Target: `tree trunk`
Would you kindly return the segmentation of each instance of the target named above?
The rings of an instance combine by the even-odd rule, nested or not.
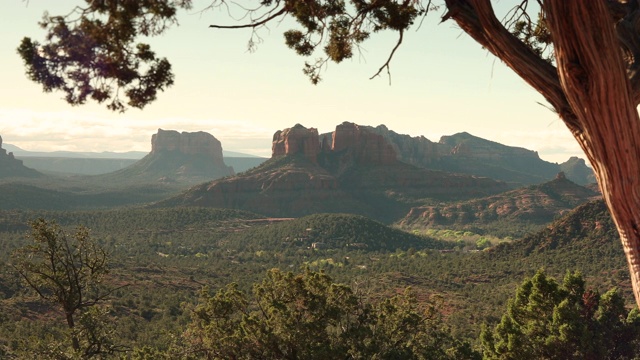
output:
[[[546,0],[544,6],[549,28],[552,34],[561,85],[579,125],[569,127],[589,159],[592,165],[605,201],[617,226],[627,259],[636,303],[640,306],[640,119],[633,100],[633,94],[609,12],[603,0],[589,1],[588,7],[582,1]]]
[[[80,350],[80,346],[78,338],[74,332],[75,322],[74,324],[73,314],[71,313],[66,313],[66,318],[67,324],[71,332],[72,347],[76,352]]]
[[[619,232],[630,269],[632,285],[636,302],[640,307],[640,121],[619,43],[614,31],[614,24],[605,0],[580,1],[572,0],[544,0],[543,7],[555,50],[557,68],[545,61],[505,28],[496,17],[490,0],[445,0],[448,10],[443,19],[453,18],[464,31],[518,74],[524,80],[543,95],[555,109],[579,143],[592,165],[605,201],[610,211]]]

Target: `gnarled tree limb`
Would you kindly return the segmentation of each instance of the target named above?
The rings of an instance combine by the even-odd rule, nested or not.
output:
[[[580,125],[576,120],[561,88],[556,68],[551,64],[543,59],[503,26],[496,17],[493,9],[490,0],[445,0],[449,11],[446,16],[451,17],[470,36],[494,55],[500,59],[523,79],[544,96],[547,101],[552,105],[565,121],[573,133],[581,132]]]

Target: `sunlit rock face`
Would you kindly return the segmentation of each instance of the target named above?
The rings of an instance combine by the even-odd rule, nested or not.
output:
[[[334,152],[340,152],[345,151],[353,158],[354,162],[360,164],[383,165],[391,164],[397,161],[397,153],[393,147],[383,136],[372,131],[371,127],[361,126],[353,123],[345,122],[337,126],[332,136],[332,146],[331,150]]]
[[[308,129],[300,124],[297,124],[293,127],[278,131],[273,135],[272,150],[272,157],[287,155],[303,154],[308,159],[313,162],[317,162],[317,156],[320,151],[320,143],[317,129],[313,128]]]
[[[417,167],[400,161],[392,144],[372,127],[345,122],[341,124],[331,133],[319,135],[317,129],[298,125],[275,132],[272,143],[272,158],[259,166],[237,175],[198,185],[180,195],[162,202],[157,206],[170,206],[187,205],[242,209],[272,217],[297,217],[321,212],[361,214],[385,222],[391,222],[403,216],[410,210],[411,204],[419,204],[425,199],[465,199],[502,192],[507,189],[506,184],[492,179],[444,172]]]
[[[335,131],[330,136],[323,136],[321,142],[317,129],[313,128],[308,129],[298,123],[293,127],[278,131],[273,135],[272,150],[272,157],[301,154],[316,164],[319,153],[328,154],[333,153],[347,161],[353,162],[358,164],[381,165],[391,164],[397,161],[397,155],[392,145],[381,135],[374,133],[370,127],[344,122],[336,127]]]

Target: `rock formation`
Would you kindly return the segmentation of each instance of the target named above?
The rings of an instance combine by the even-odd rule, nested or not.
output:
[[[335,131],[329,135],[323,135],[321,141],[317,129],[313,128],[308,129],[299,124],[281,131],[277,131],[274,135],[272,146],[272,157],[301,154],[316,164],[319,154],[335,154],[340,157],[343,163],[352,162],[357,164],[382,165],[391,164],[397,161],[397,154],[392,146],[383,136],[376,133],[370,127],[344,122],[336,127]]]
[[[308,159],[313,162],[317,162],[317,156],[320,151],[320,143],[317,129],[313,128],[308,129],[298,123],[294,127],[279,131],[276,132],[273,137],[272,148],[272,157],[275,157],[285,155],[303,154]]]
[[[566,178],[564,172],[559,172],[554,180],[538,185],[529,186],[489,197],[445,204],[414,207],[399,223],[402,227],[409,228],[441,227],[461,230],[465,229],[501,228],[506,232],[510,228],[522,231],[522,223],[542,226],[568,211],[585,202],[600,198],[599,194],[592,190],[574,183]]]
[[[391,164],[397,161],[397,155],[392,145],[381,135],[374,133],[370,127],[362,126],[353,123],[345,122],[337,126],[332,136],[332,143],[331,152],[338,152],[346,151],[352,157],[354,162],[359,164],[382,165],[386,165]]]
[[[499,143],[474,136],[466,132],[462,132],[449,136],[442,136],[438,144],[443,145],[450,149],[449,154],[454,156],[463,157],[471,157],[479,159],[497,160],[515,158],[519,158],[539,159],[537,152],[523,148],[507,146]]]
[[[180,133],[174,130],[168,130],[158,129],[158,132],[152,136],[151,142],[152,146],[151,155],[158,154],[164,151],[169,151],[178,152],[187,155],[200,155],[209,158],[214,166],[225,166],[222,151],[222,147],[220,141],[210,134],[202,131],[196,132],[184,132]]]
[[[402,161],[417,166],[428,167],[435,164],[450,152],[447,146],[433,142],[423,136],[412,137],[409,135],[398,134],[390,130],[384,124],[371,129],[387,139],[398,155],[398,158]]]
[[[585,160],[574,156],[570,158],[570,159],[563,163],[559,164],[560,169],[566,174],[567,178],[571,179],[580,184],[585,184],[596,183],[595,175],[593,172],[593,170],[586,165]]]
[[[157,133],[152,136],[151,141],[152,148],[150,153],[142,159],[127,168],[108,174],[102,175],[102,177],[117,179],[127,179],[152,180],[164,183],[172,182],[191,183],[197,183],[235,174],[232,168],[226,165],[223,158],[221,143],[211,134],[204,132],[179,132],[171,130],[158,129]]]
[[[424,199],[444,200],[465,199],[507,191],[506,184],[491,179],[419,168],[399,161],[392,145],[382,136],[369,127],[344,122],[330,135],[324,134],[320,137],[316,129],[298,125],[275,133],[272,145],[272,158],[259,166],[241,174],[194,187],[185,193],[163,202],[158,206],[194,205],[242,209],[276,217],[294,217],[321,212],[345,212],[365,215],[384,222],[389,222],[404,216],[411,207],[423,203]]]
[[[39,177],[43,175],[37,171],[30,168],[24,166],[22,161],[15,158],[12,152],[7,153],[7,152],[2,146],[2,138],[0,135],[0,178],[17,177]]]
[[[480,138],[464,132],[448,136],[443,136],[438,143],[432,142],[422,136],[416,137],[397,134],[382,125],[371,129],[384,137],[396,150],[399,160],[413,165],[427,168],[493,178],[509,183],[514,187],[542,183],[550,180],[560,171],[565,171],[569,179],[583,185],[595,181],[592,170],[582,161],[577,161],[572,159],[560,165],[540,159],[537,152],[518,147],[508,146]]]

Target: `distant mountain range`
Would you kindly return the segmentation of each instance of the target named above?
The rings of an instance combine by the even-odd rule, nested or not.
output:
[[[121,152],[78,152],[64,151],[42,152],[27,151],[10,144],[4,144],[5,151],[10,152],[26,166],[47,173],[61,175],[71,174],[78,175],[99,175],[119,171],[131,166],[146,157],[150,153],[137,151]],[[256,166],[267,159],[244,153],[222,150],[222,154],[226,162],[235,170],[241,172]],[[209,165],[203,158],[202,163],[203,169]],[[179,158],[166,161],[179,161]],[[133,174],[132,170],[126,173]],[[143,163],[138,165],[144,167]]]
[[[422,136],[413,137],[397,133],[381,125],[376,127],[360,126],[383,136],[392,148],[400,161],[423,168],[488,177],[506,182],[513,187],[542,183],[551,179],[559,172],[564,172],[569,180],[581,185],[595,183],[593,172],[583,159],[573,157],[562,163],[553,163],[540,159],[537,152],[518,147],[508,146],[474,136],[465,132],[443,137],[436,143]],[[62,174],[66,173],[94,175],[112,172],[126,168],[147,155],[149,153],[137,151],[123,152],[71,152],[67,151],[39,152],[27,151],[10,144],[5,144],[4,148],[18,159],[22,160],[25,166],[41,171]],[[233,167],[236,172],[243,172],[262,163],[266,158],[242,153],[223,150],[222,154],[228,165]],[[320,146],[324,143],[329,144],[333,141],[331,133],[319,135]]]
[[[524,148],[508,146],[474,136],[465,132],[443,137],[436,143],[429,140],[422,136],[414,137],[398,134],[390,130],[383,124],[370,130],[383,135],[396,151],[400,160],[409,164],[432,169],[489,177],[517,186],[542,183],[552,179],[559,172],[564,172],[568,178],[578,184],[583,185],[595,182],[593,172],[582,159],[572,157],[567,162],[560,164],[548,162],[539,158],[538,153]]]
[[[548,221],[598,194],[567,179],[562,166],[541,160],[536,153],[525,149],[509,147],[463,133],[444,138],[437,144],[422,138],[413,138],[391,132],[383,126],[375,128],[346,122],[337,126],[333,133],[318,135],[317,130],[298,125],[275,133],[272,146],[272,158],[260,166],[241,174],[198,185],[173,198],[160,202],[156,206],[204,206],[247,210],[270,216],[296,217],[321,212],[346,212],[364,215],[388,223],[404,218],[401,222],[402,226],[457,225],[483,224],[504,220],[525,221],[540,224]],[[571,159],[566,167],[584,183],[591,172],[582,161]],[[558,176],[556,180],[541,185],[498,195],[508,190],[519,185],[540,183],[546,174],[553,174],[546,182]],[[504,182],[494,180],[487,175],[493,175]]]
[[[84,152],[62,151],[41,152],[37,151],[28,151],[11,144],[4,144],[3,146],[7,152],[12,152],[17,158],[30,157],[44,157],[48,158],[52,157],[59,158],[79,158],[102,159],[124,159],[139,160],[146,156],[149,152],[138,151],[116,152],[107,151],[99,152]],[[222,149],[223,156],[228,157],[257,158],[262,158],[258,156],[234,151],[229,151]]]
[[[321,212],[345,212],[365,215],[385,222],[390,222],[404,215],[412,207],[428,201],[444,201],[474,198],[507,191],[507,185],[493,179],[426,169],[401,162],[390,144],[380,135],[368,129],[348,122],[337,126],[330,146],[325,137],[321,144],[317,129],[308,129],[299,125],[275,133],[272,149],[273,155],[270,160],[257,167],[239,175],[216,180],[193,187],[182,194],[157,204],[157,206],[202,206],[241,209],[272,216],[296,217]]]
[[[67,158],[54,157],[23,156],[25,164],[31,161],[47,164],[47,175],[64,175],[72,163],[79,174],[95,174],[96,167],[119,169],[95,176],[73,176],[73,182],[57,176],[49,177],[42,184],[31,182],[4,200],[5,204],[20,203],[16,198],[20,194],[35,194],[46,200],[42,192],[55,191],[50,198],[63,204],[65,196],[91,194],[96,199],[103,199],[99,194],[131,191],[147,184],[155,190],[148,196],[131,196],[132,199],[159,200],[154,198],[191,185],[200,184],[180,194],[160,202],[156,206],[194,205],[248,210],[270,216],[296,217],[321,212],[339,212],[360,214],[389,223],[405,218],[405,225],[424,226],[421,221],[431,218],[429,225],[437,225],[434,219],[450,225],[471,223],[478,224],[491,217],[492,205],[483,210],[481,203],[470,200],[496,195],[523,185],[544,183],[563,170],[567,179],[582,184],[588,182],[593,175],[582,159],[574,158],[560,165],[541,160],[535,152],[522,148],[510,147],[464,133],[443,137],[437,144],[424,138],[397,134],[384,126],[372,127],[346,122],[336,126],[336,131],[319,135],[317,130],[299,125],[276,132],[273,138],[271,160],[257,157],[235,158],[223,156],[222,144],[211,135],[203,132],[190,133],[159,129],[152,139],[152,150],[141,159],[134,159],[140,152],[116,153],[79,153],[57,152],[48,155],[76,156]],[[11,153],[2,148],[5,166],[0,163],[0,177],[5,172],[18,177],[45,176],[27,167]],[[536,204],[537,195],[520,195],[513,193],[508,196],[528,198],[532,205],[550,208],[536,212],[533,208],[518,212],[519,220],[529,211],[536,217],[550,219],[556,216],[555,207],[568,208],[569,203],[561,205]],[[109,201],[86,206],[118,206],[121,201]],[[441,207],[440,203],[448,203],[462,200],[469,203]],[[438,208],[441,216],[423,212]],[[406,218],[413,207],[414,220]],[[5,146],[20,153],[19,148]],[[81,208],[85,200],[77,202]],[[515,208],[520,205],[510,200]]]
[[[536,152],[522,148],[508,146],[474,136],[465,132],[442,137],[439,142],[433,142],[422,136],[414,137],[397,133],[382,125],[376,127],[359,126],[381,135],[391,147],[400,161],[423,168],[488,177],[506,182],[513,187],[540,183],[550,180],[560,171],[564,172],[569,179],[579,184],[583,185],[595,182],[593,172],[581,158],[573,157],[561,164],[541,160]],[[26,151],[10,144],[5,144],[4,148],[18,159],[22,160],[25,166],[42,171],[61,174],[65,173],[95,175],[121,170],[144,158],[148,153],[137,151],[119,153],[115,152],[71,152],[67,151],[41,152]],[[262,163],[267,159],[251,155],[223,150],[223,156],[228,165],[233,167],[236,172],[243,172]],[[331,132],[318,136],[319,146],[330,146],[333,140]]]

